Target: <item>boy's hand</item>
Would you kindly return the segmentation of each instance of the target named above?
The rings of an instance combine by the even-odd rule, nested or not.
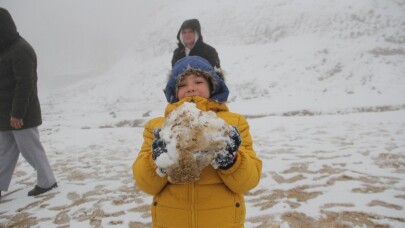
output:
[[[218,168],[223,169],[227,169],[229,168],[235,163],[238,150],[241,143],[241,138],[240,134],[238,130],[235,126],[230,126],[231,129],[229,137],[229,142],[227,139],[227,144],[225,150],[221,152],[218,153],[216,158],[212,161],[211,165],[216,169]]]
[[[152,144],[152,158],[154,162],[162,153],[167,153],[166,143],[165,143],[163,139],[160,138],[160,133],[161,129],[160,128],[156,128],[153,133],[153,134],[155,138]],[[157,170],[157,174],[158,172],[159,176],[163,176],[166,174],[166,170],[164,168],[158,167]]]
[[[155,138],[152,144],[152,157],[154,161],[163,153],[167,153],[167,150],[166,145],[163,139],[161,139],[159,134],[161,130],[160,128],[156,128],[153,133],[153,134]]]

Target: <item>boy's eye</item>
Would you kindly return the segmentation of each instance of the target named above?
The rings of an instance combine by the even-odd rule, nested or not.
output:
[[[184,87],[185,85],[186,84],[181,84],[177,87]]]

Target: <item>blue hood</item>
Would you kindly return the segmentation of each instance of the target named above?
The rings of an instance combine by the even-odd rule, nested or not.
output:
[[[179,76],[183,76],[184,72],[190,69],[201,71],[210,75],[211,81],[215,84],[212,93],[211,91],[210,99],[222,103],[227,101],[229,93],[229,90],[225,83],[217,74],[214,69],[209,62],[205,59],[198,56],[187,56],[177,61],[173,67],[172,71],[164,91],[166,98],[169,103],[174,103],[179,101],[177,97],[176,83]]]

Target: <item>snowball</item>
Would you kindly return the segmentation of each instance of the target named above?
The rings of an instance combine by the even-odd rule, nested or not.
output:
[[[198,109],[194,103],[186,102],[174,110],[168,115],[160,133],[160,137],[165,141],[168,153],[160,160],[159,158],[156,163],[159,167],[165,168],[170,182],[175,183],[186,183],[198,180],[202,169],[209,165],[219,152],[224,151],[226,146],[226,142],[229,138],[230,129],[228,124],[223,120],[217,117],[213,111],[204,112]]]
[[[155,162],[158,167],[165,168],[169,167],[175,164],[177,162],[173,159],[172,159],[168,153],[162,153],[155,161]]]

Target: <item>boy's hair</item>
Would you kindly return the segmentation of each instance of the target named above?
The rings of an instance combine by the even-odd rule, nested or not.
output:
[[[193,74],[199,77],[205,78],[207,80],[209,87],[209,91],[211,95],[214,91],[215,93],[216,83],[212,76],[206,72],[192,68],[185,70],[181,75],[177,76],[176,81],[176,86],[175,84],[176,92],[175,90],[176,97],[178,93],[178,89],[182,80],[187,76]]]
[[[177,94],[178,87],[179,83],[185,76],[193,73],[198,76],[206,78],[209,84],[210,88],[210,99],[214,100],[218,102],[226,102],[229,94],[228,88],[222,78],[218,76],[214,69],[209,62],[205,59],[201,57],[197,56],[188,56],[177,61],[172,70],[169,77],[166,87],[164,91],[166,98],[169,103],[174,103],[178,101]]]

